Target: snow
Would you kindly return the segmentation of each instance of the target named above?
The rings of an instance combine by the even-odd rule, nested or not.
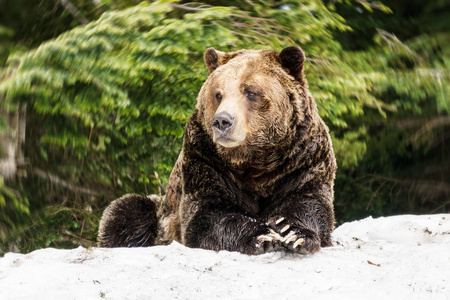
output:
[[[28,254],[7,253],[0,261],[0,300],[19,299],[275,299],[381,299],[450,299],[450,214],[418,216],[407,215],[374,219],[370,217],[362,220],[344,224],[333,232],[334,247],[325,248],[313,255],[300,255],[282,251],[255,256],[250,256],[224,251],[217,252],[199,249],[190,249],[175,242],[170,245],[145,248],[87,249],[81,247],[73,250],[41,249]]]

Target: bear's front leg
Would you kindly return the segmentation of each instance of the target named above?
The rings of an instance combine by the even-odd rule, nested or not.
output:
[[[218,161],[212,162],[205,158],[194,157],[186,150],[182,168],[184,183],[183,194],[181,198],[179,212],[182,243],[188,247],[208,249],[218,251],[222,250],[237,251],[246,254],[258,254],[275,250],[281,248],[281,243],[275,240],[271,241],[259,237],[270,234],[269,226],[263,220],[246,210],[236,185],[226,171],[219,169],[220,165]]]
[[[218,251],[222,250],[235,251],[245,254],[259,254],[276,250],[282,247],[280,242],[276,240],[261,239],[260,237],[270,234],[270,228],[263,220],[252,217],[241,207],[233,201],[233,195],[220,187],[217,184],[214,189],[204,189],[202,193],[191,193],[183,195],[180,205],[180,214],[182,243],[188,247],[205,249]]]
[[[191,203],[191,209],[197,210],[193,214],[184,217],[182,223],[182,235],[183,243],[188,247],[208,249],[218,251],[222,250],[233,251],[237,251],[244,254],[260,254],[277,250],[282,247],[280,242],[276,240],[262,239],[260,237],[270,234],[270,230],[268,226],[260,220],[246,216],[243,212],[231,207],[220,209],[209,209],[205,207],[200,208],[196,207],[199,203]]]

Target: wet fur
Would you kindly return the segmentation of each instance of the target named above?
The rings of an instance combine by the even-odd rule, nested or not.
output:
[[[306,240],[301,250],[312,253],[318,251],[320,247],[331,245],[330,235],[334,227],[333,197],[333,185],[336,169],[336,163],[329,134],[317,111],[315,103],[309,92],[303,73],[304,53],[297,47],[287,47],[280,53],[267,50],[243,50],[232,53],[224,53],[210,48],[205,53],[205,62],[210,74],[199,94],[197,105],[185,128],[183,148],[172,172],[164,198],[153,198],[156,206],[136,204],[136,202],[147,203],[149,198],[135,195],[128,196],[131,205],[126,204],[127,196],[112,203],[103,216],[99,232],[99,245],[108,247],[123,246],[150,246],[149,242],[140,245],[138,238],[119,237],[124,234],[139,237],[143,234],[135,234],[133,228],[147,227],[153,244],[166,244],[174,240],[191,247],[215,250],[227,250],[250,254],[258,253],[260,246],[257,237],[268,233],[269,229],[280,230],[274,221],[282,216],[295,232]],[[236,76],[243,84],[248,80],[264,83],[262,96],[258,103],[243,103],[249,121],[246,127],[247,136],[244,144],[233,148],[226,148],[214,143],[212,137],[211,121],[218,106],[211,98],[214,88],[226,85],[227,76]],[[127,243],[115,241],[135,241]]]

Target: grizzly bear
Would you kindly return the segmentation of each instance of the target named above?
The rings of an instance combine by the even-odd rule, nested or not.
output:
[[[126,247],[163,245],[175,240],[189,247],[217,250],[237,251],[246,254],[256,254],[283,249],[301,253],[314,253],[322,247],[331,245],[330,235],[334,227],[333,186],[337,167],[330,136],[324,123],[318,114],[315,102],[309,91],[304,74],[305,55],[301,48],[293,46],[283,49],[280,53],[269,50],[242,50],[228,54],[209,47],[203,56],[209,75],[199,94],[196,107],[185,128],[182,150],[171,174],[165,197],[129,194],[112,202],[103,214],[99,229],[99,247]]]

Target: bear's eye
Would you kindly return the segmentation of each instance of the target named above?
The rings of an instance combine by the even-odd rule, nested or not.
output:
[[[248,99],[251,101],[257,100],[256,99],[258,95],[255,92],[246,90],[244,93],[244,94],[247,98]]]
[[[218,91],[215,95],[216,100],[220,103],[222,99],[222,96]]]

